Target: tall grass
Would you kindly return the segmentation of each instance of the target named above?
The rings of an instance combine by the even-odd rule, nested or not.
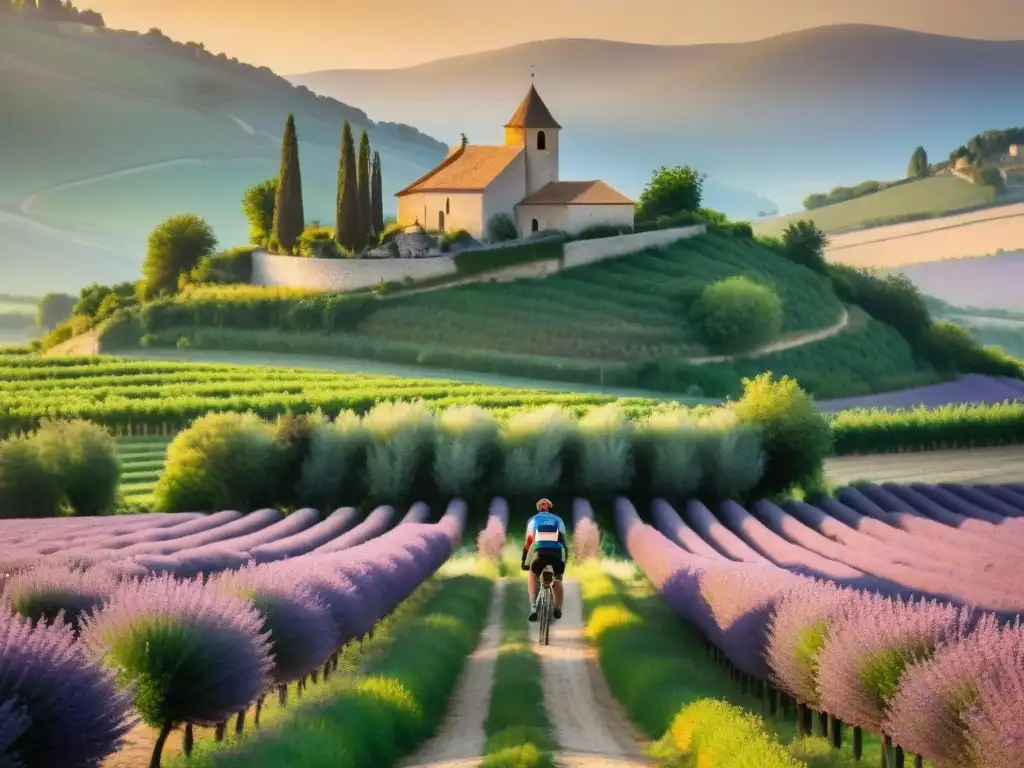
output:
[[[365,466],[368,435],[359,416],[350,409],[339,413],[333,422],[319,425],[312,435],[307,459],[303,465],[296,489],[297,504],[326,511],[349,505],[357,505],[364,494],[363,470]]]
[[[642,420],[638,428],[637,445],[638,451],[642,453],[648,474],[648,487],[651,494],[668,498],[679,498],[692,495],[699,488],[704,477],[704,467],[701,460],[701,434],[698,421],[688,412],[682,409],[669,409],[652,413]]]
[[[480,483],[486,470],[498,453],[500,438],[500,424],[492,412],[474,405],[448,407],[440,414],[435,435],[433,477],[438,490],[445,497],[462,497],[471,495]]]
[[[717,499],[740,498],[757,485],[763,475],[765,459],[760,432],[756,427],[740,423],[735,413],[724,410],[702,416],[698,423],[702,436],[701,443],[704,480],[710,493]]]
[[[435,424],[432,411],[421,401],[408,402],[383,402],[373,407],[364,417],[362,423],[368,435],[366,474],[369,497],[375,501],[388,501],[398,503],[409,501],[434,438]]]
[[[591,409],[578,423],[575,490],[588,498],[608,498],[629,488],[632,484],[635,472],[633,449],[634,425],[615,403]]]

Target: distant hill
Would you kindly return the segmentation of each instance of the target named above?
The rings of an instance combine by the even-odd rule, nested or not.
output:
[[[749,43],[676,46],[645,45],[588,39],[547,40],[395,70],[334,70],[292,75],[289,80],[361,106],[384,118],[408,120],[434,136],[457,137],[460,131],[479,143],[500,140],[501,128],[523,92],[533,65],[538,88],[564,128],[564,172],[567,177],[602,176],[628,194],[636,194],[655,166],[688,162],[709,173],[714,181],[753,191],[777,202],[783,210],[797,210],[806,194],[871,178],[896,178],[904,173],[912,149],[921,144],[938,158],[969,136],[994,126],[1019,124],[1024,96],[1024,42],[963,39],[867,25],[843,25],[816,28]],[[737,215],[753,215],[750,201],[718,201],[709,189],[709,202]]]
[[[10,292],[40,294],[52,290],[76,290],[93,280],[108,283],[137,278],[148,232],[161,220],[176,213],[195,212],[209,219],[225,247],[245,242],[248,228],[239,205],[245,188],[276,174],[285,115],[294,112],[299,136],[307,218],[332,221],[341,125],[349,119],[356,131],[367,128],[373,147],[381,152],[386,213],[393,193],[442,159],[448,146],[404,123],[372,121],[363,110],[295,86],[264,67],[251,66],[207,52],[198,44],[176,44],[157,30],[141,34],[63,22],[42,23],[5,15],[0,33],[0,285]]]
[[[958,308],[973,308],[962,312],[998,309],[1024,311],[1024,295],[1019,288],[1024,282],[1024,250],[983,257],[952,259],[922,263],[897,270],[906,275],[926,294],[953,306],[943,311],[942,315],[959,314]],[[1012,315],[999,314],[1010,319],[1021,320]]]

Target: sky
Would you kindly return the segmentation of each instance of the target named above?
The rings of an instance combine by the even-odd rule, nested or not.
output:
[[[492,0],[259,0],[76,0],[76,6],[101,11],[108,26],[143,31],[157,26],[173,39],[203,42],[214,53],[224,53],[249,63],[266,66],[283,75],[338,68],[394,68],[536,40],[565,37],[586,37],[659,44],[687,44],[754,40],[804,28],[839,23],[870,23],[959,36],[992,39],[1024,39],[1024,0],[516,0],[510,4]]]

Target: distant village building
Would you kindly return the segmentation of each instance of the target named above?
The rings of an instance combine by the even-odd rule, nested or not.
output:
[[[451,148],[447,157],[438,166],[397,193],[398,221],[404,224],[420,223],[430,230],[445,231],[467,230],[476,239],[485,239],[489,222],[497,215],[506,214],[514,221],[520,238],[542,230],[557,229],[572,233],[597,224],[634,225],[634,202],[602,181],[560,181],[559,176],[559,126],[531,83],[529,92],[505,127],[505,144],[501,146],[484,146],[461,143]]]
[[[1009,147],[1009,156],[1016,159],[1019,155],[1019,145],[1015,144],[1011,144]]]

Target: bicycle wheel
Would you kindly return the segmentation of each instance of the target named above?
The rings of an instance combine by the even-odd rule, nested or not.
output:
[[[552,600],[550,587],[542,587],[540,602],[538,607],[539,619],[539,633],[538,637],[540,646],[549,644],[549,632],[552,613]]]

